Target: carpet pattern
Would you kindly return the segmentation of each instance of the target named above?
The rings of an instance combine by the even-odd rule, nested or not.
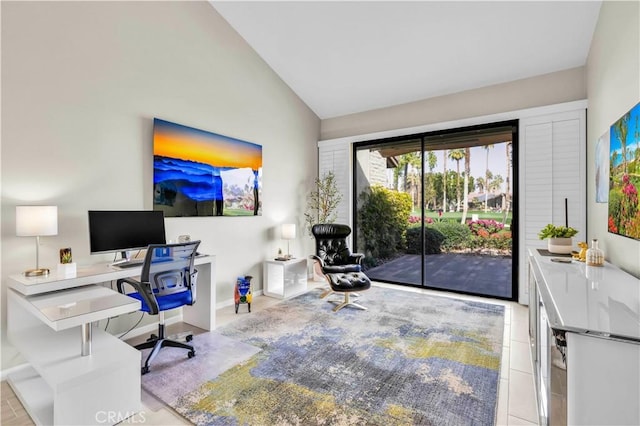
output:
[[[335,306],[319,298],[319,290],[309,292],[263,311],[252,314],[216,331],[222,335],[259,347],[261,351],[246,361],[229,369],[190,392],[186,392],[170,406],[193,423],[201,425],[408,425],[486,425],[495,423],[504,317],[504,306],[424,295],[406,291],[373,287],[361,295],[360,303],[368,307],[368,312],[347,308],[335,313],[330,310]]]
[[[191,343],[196,351],[196,357],[187,359],[187,351],[181,348],[166,347],[162,349],[152,363],[149,372],[141,377],[142,388],[171,407],[179,397],[198,388],[204,383],[236,365],[247,360],[260,351],[258,347],[212,332],[194,336]],[[142,364],[143,364],[152,349],[142,351]]]

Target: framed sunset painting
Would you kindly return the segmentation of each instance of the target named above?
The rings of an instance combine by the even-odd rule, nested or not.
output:
[[[610,140],[609,159],[610,163],[608,209],[608,232],[640,240],[640,207],[639,203],[640,181],[640,102],[610,126]]]
[[[153,124],[153,151],[154,155],[153,178],[153,200],[154,210],[162,210],[166,217],[208,216],[261,216],[262,146],[257,144],[155,118]]]

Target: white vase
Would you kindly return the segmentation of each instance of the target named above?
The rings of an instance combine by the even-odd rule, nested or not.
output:
[[[573,249],[572,238],[568,237],[569,238],[548,238],[548,252],[555,254],[571,254]]]
[[[60,275],[67,277],[71,277],[76,275],[76,263],[69,263],[63,264],[59,263],[57,266],[57,273]]]

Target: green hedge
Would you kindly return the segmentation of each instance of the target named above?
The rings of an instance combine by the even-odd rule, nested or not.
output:
[[[438,222],[428,225],[428,228],[432,228],[444,235],[444,239],[441,244],[441,248],[445,250],[445,251],[463,249],[472,246],[472,238],[473,234],[467,225],[457,222],[441,221],[443,222]]]
[[[359,247],[364,246],[364,251],[367,257],[374,258],[368,260],[367,263],[376,264],[378,259],[391,259],[400,251],[404,251],[406,247],[406,232],[412,207],[412,200],[410,194],[390,190],[380,186],[373,186],[360,195],[361,206],[358,212],[359,234]]]
[[[436,229],[427,226],[425,229],[425,241],[424,254],[437,254],[441,253],[441,245],[446,236]],[[406,238],[407,242],[407,254],[422,254],[421,227],[419,224],[416,226],[410,226],[407,230]]]

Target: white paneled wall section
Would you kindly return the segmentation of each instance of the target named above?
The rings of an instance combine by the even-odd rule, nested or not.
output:
[[[520,303],[527,303],[526,268],[526,259],[527,247],[546,247],[546,241],[541,241],[538,237],[538,233],[546,224],[563,225],[567,222],[569,226],[576,228],[579,232],[574,238],[574,242],[585,240],[587,235],[586,222],[586,109],[577,110],[521,119],[519,128],[520,138],[520,186],[520,222],[519,261]]]
[[[338,207],[336,222],[352,226],[351,201],[351,144],[339,142],[320,142],[318,145],[318,162],[319,177],[321,178],[330,172],[334,173],[337,186],[342,195],[342,199]]]
[[[547,242],[539,240],[537,235],[540,229],[550,222],[559,225],[565,224],[565,199],[567,199],[568,224],[580,231],[573,242],[586,240],[586,116],[587,100],[558,104],[463,119],[447,122],[327,140],[319,142],[319,176],[331,170],[335,173],[339,188],[345,196],[340,206],[338,221],[352,225],[352,144],[358,142],[498,122],[519,119],[519,138],[518,142],[519,156],[518,185],[519,207],[517,221],[518,248],[519,258],[514,263],[518,268],[518,302],[528,304],[527,268],[526,247],[545,247]]]

